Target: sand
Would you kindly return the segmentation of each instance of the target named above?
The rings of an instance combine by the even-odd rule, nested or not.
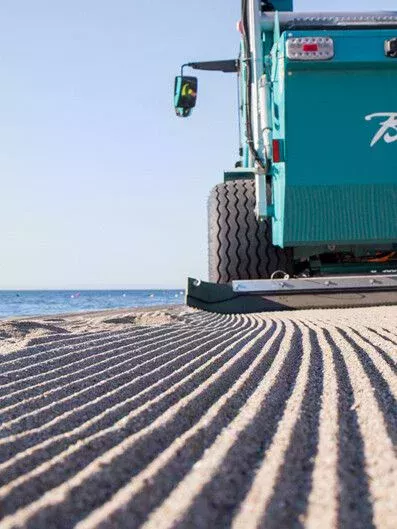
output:
[[[395,529],[397,525],[397,307],[319,310],[232,316],[209,314],[179,306],[148,311],[117,311],[0,321],[0,528],[61,529],[167,528],[298,529],[361,528]]]

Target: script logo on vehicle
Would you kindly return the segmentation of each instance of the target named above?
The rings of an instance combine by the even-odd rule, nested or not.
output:
[[[374,113],[365,117],[366,120],[369,121],[376,118],[386,118],[380,122],[380,128],[374,137],[371,143],[371,147],[374,147],[382,138],[387,144],[397,141],[397,113]]]

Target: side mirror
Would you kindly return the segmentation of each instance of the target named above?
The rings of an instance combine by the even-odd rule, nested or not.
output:
[[[196,77],[179,76],[175,78],[174,100],[174,104],[177,116],[182,117],[188,117],[191,113],[196,104],[197,97],[198,81]]]

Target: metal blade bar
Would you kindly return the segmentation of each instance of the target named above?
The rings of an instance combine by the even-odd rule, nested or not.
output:
[[[347,289],[340,292],[333,290],[327,290],[325,286],[322,290],[304,291],[275,291],[269,294],[253,291],[245,292],[241,291],[235,292],[230,284],[213,284],[189,278],[187,290],[186,301],[188,306],[216,313],[231,314],[304,309],[335,308],[366,307],[384,305],[397,305],[397,293],[396,282],[387,287],[383,285],[386,290],[372,289],[368,284],[365,288]]]
[[[397,290],[397,275],[382,275],[364,276],[337,276],[306,278],[293,279],[255,280],[245,280],[233,281],[232,286],[234,292],[247,294],[252,293],[262,293],[267,295],[285,293],[325,292],[368,291],[374,291]]]

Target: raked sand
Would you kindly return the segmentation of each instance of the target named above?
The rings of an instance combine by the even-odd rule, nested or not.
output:
[[[298,529],[397,529],[397,307],[268,313],[246,316],[220,316],[179,307],[148,312],[125,311],[0,321],[0,528],[61,529],[167,528]]]

